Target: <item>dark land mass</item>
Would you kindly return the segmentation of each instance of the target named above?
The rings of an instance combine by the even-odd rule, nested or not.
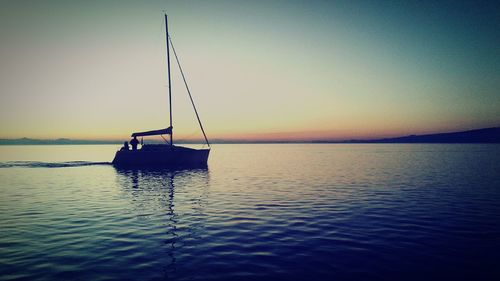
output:
[[[0,139],[0,145],[82,145],[89,144],[87,145],[94,144],[119,144],[124,142],[114,141],[90,140],[75,140],[63,138],[55,139],[40,139],[22,138],[17,139]]]
[[[465,131],[457,132],[420,135],[412,135],[392,138],[372,139],[368,139],[362,140],[358,139],[346,140],[323,140],[301,141],[279,141],[281,140],[271,141],[241,140],[233,140],[215,139],[210,142],[215,144],[232,143],[500,143],[500,127],[488,128]],[[81,145],[104,144],[123,144],[123,141],[113,140],[73,140],[64,138],[49,140],[24,138],[18,139],[0,139],[0,145]],[[201,142],[195,141],[181,141],[177,143],[188,144],[196,144]],[[146,143],[161,143],[160,141],[152,140]]]
[[[389,138],[365,140],[351,140],[341,142],[343,143],[500,143],[500,127],[495,127],[493,128],[488,128],[465,131],[458,132],[444,133],[420,135],[412,135],[393,138]]]

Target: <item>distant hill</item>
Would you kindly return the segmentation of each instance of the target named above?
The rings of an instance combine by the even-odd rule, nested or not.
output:
[[[488,128],[465,131],[458,132],[444,133],[420,135],[412,135],[400,137],[377,139],[359,140],[335,141],[338,143],[500,143],[500,127],[496,127],[492,128]],[[316,141],[320,143],[329,141]]]
[[[500,143],[500,127],[488,128],[465,131],[457,132],[420,135],[413,135],[391,138],[374,139],[356,140],[358,139],[340,141],[336,140],[291,141],[258,141],[254,140],[238,141],[219,139],[213,140],[212,143]],[[122,141],[112,140],[108,141],[100,140],[74,140],[63,138],[47,140],[24,138],[18,139],[0,139],[0,145],[79,145],[102,144],[122,144]],[[147,143],[159,143],[158,141],[152,140]],[[184,141],[182,143],[196,143],[198,142]]]
[[[0,139],[0,145],[70,145],[101,144],[119,144],[123,142],[115,141],[89,140],[73,140],[64,138],[44,140],[45,139],[18,138],[20,139]]]

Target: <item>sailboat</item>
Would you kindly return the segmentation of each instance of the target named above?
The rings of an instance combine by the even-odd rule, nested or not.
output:
[[[210,144],[206,135],[194,102],[172,41],[168,31],[168,21],[166,13],[165,15],[166,41],[166,47],[168,75],[168,85],[169,103],[170,123],[169,127],[163,129],[139,132],[132,133],[131,138],[132,149],[129,149],[129,145],[126,141],[124,146],[117,152],[112,162],[112,165],[126,167],[184,167],[191,168],[206,167],[210,150]],[[193,108],[208,148],[198,149],[174,145],[173,135],[172,114],[172,96],[171,81],[170,58],[170,46],[171,46]],[[139,149],[137,149],[138,142],[137,137],[144,137],[146,136],[160,136],[165,140],[166,144],[145,144]],[[169,141],[162,136],[169,135]]]

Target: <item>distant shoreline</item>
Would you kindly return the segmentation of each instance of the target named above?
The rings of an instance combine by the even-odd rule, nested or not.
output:
[[[354,142],[344,141],[333,141],[329,142],[325,141],[258,141],[254,141],[242,142],[244,141],[233,142],[227,141],[229,142],[210,142],[211,145],[222,144],[500,144],[500,140],[499,142],[373,142],[365,141],[367,142],[358,141]],[[83,146],[88,145],[124,145],[121,143],[101,143],[97,142],[95,143],[67,143],[63,144],[55,143],[22,144],[16,143],[0,143],[0,146],[64,146],[79,145]],[[174,145],[206,145],[205,143],[199,142],[178,142]],[[161,144],[159,143],[147,143],[150,144]]]
[[[295,140],[277,140],[273,141],[267,140],[233,140],[215,139],[210,142],[214,144],[288,144],[299,143],[322,144],[359,144],[382,143],[500,143],[500,127],[488,128],[457,132],[420,135],[414,135],[391,138],[371,139],[332,140],[325,139],[321,140],[293,141]],[[0,145],[88,145],[111,144],[121,145],[123,141],[112,140],[108,141],[104,140],[75,140],[63,138],[50,140],[22,138],[16,139],[0,139]],[[178,144],[202,144],[202,142],[194,141],[182,141]],[[162,143],[158,141],[148,141],[148,143]]]

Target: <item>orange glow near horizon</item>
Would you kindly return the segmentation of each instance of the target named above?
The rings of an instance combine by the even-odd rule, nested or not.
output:
[[[243,142],[254,141],[259,142],[292,141],[312,141],[329,140],[333,141],[356,140],[363,140],[384,138],[397,137],[411,135],[418,135],[451,132],[476,129],[476,127],[467,128],[450,126],[449,128],[436,128],[432,130],[401,128],[386,131],[374,129],[364,131],[351,129],[337,130],[313,130],[297,132],[260,132],[220,133],[208,134],[209,141],[220,141]],[[125,134],[120,134],[104,136],[102,134],[88,135],[61,135],[56,137],[49,135],[28,136],[28,138],[47,140],[63,138],[75,140],[102,141],[124,141],[130,139],[130,133]],[[203,143],[204,141],[201,132],[189,135],[183,134],[176,134],[174,130],[174,141],[179,142],[186,141]],[[152,140],[161,141],[161,137],[146,137],[145,140]],[[13,137],[0,137],[0,139],[15,139],[20,137],[15,136]]]

